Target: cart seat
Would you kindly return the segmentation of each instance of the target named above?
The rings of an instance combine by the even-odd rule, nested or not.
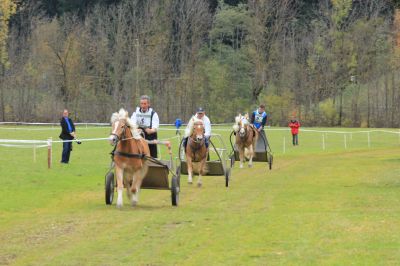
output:
[[[164,164],[165,165],[160,165],[150,161],[147,161],[149,168],[147,173],[142,183],[142,184],[141,188],[150,189],[169,189],[169,183],[168,179],[169,171],[172,167],[171,162],[167,160],[159,160],[160,162]]]
[[[221,161],[207,161],[206,164],[207,173],[205,174],[208,176],[218,176],[225,175],[224,167]],[[186,161],[182,161],[181,164],[181,174],[183,174],[187,175],[188,173],[187,167],[187,163]]]

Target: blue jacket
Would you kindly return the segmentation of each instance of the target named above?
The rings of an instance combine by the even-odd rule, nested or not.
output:
[[[67,118],[70,124],[72,131],[70,131],[64,117],[62,117],[60,121],[60,126],[61,124],[62,131],[59,137],[60,139],[65,140],[71,140],[75,138],[70,134],[70,133],[75,131],[75,127],[73,121],[69,118]]]
[[[263,129],[266,124],[267,119],[267,115],[266,112],[264,112],[260,114],[257,109],[252,114],[251,118],[251,122],[258,130],[261,126]]]
[[[180,119],[176,119],[175,122],[176,129],[177,128],[179,128],[182,124],[182,123]]]

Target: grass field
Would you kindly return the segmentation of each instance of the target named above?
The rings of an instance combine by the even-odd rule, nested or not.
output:
[[[202,189],[186,184],[186,175],[181,178],[180,207],[171,207],[169,191],[142,190],[138,207],[131,208],[126,197],[122,210],[104,204],[104,176],[109,167],[111,146],[105,141],[88,141],[74,147],[69,165],[60,165],[61,145],[55,143],[53,150],[53,169],[47,169],[47,149],[37,149],[35,164],[32,149],[18,149],[0,146],[0,265],[350,265],[400,265],[400,139],[398,135],[381,132],[371,132],[369,148],[367,133],[357,133],[360,129],[347,130],[347,134],[312,132],[300,132],[299,147],[291,147],[289,131],[271,129],[267,131],[275,161],[271,172],[265,163],[256,163],[253,168],[238,169],[237,163],[232,172],[230,187],[225,189],[223,177],[204,177]],[[44,140],[50,137],[58,141],[59,129],[28,128],[8,129],[0,126],[0,139],[31,139]],[[108,136],[109,128],[77,128],[81,138],[102,138]],[[229,127],[215,132],[222,134],[228,147]],[[174,131],[161,131],[160,138],[173,137]],[[173,152],[177,153],[177,139],[173,140]]]

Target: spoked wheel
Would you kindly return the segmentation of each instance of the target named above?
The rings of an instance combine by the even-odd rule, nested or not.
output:
[[[180,183],[179,180],[178,176],[173,175],[175,176],[172,177],[171,186],[171,201],[173,206],[178,206],[179,200],[179,193],[180,189],[179,184]]]
[[[227,187],[229,186],[229,182],[231,173],[231,169],[229,169],[225,171],[225,186]]]
[[[114,173],[112,172],[110,172],[106,175],[105,180],[105,201],[107,205],[111,205],[113,201],[114,193],[114,188],[115,184],[114,179]]]

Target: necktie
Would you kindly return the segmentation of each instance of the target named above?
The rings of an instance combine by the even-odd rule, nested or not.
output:
[[[69,133],[73,132],[72,131],[72,128],[68,118],[64,118],[67,124]]]

